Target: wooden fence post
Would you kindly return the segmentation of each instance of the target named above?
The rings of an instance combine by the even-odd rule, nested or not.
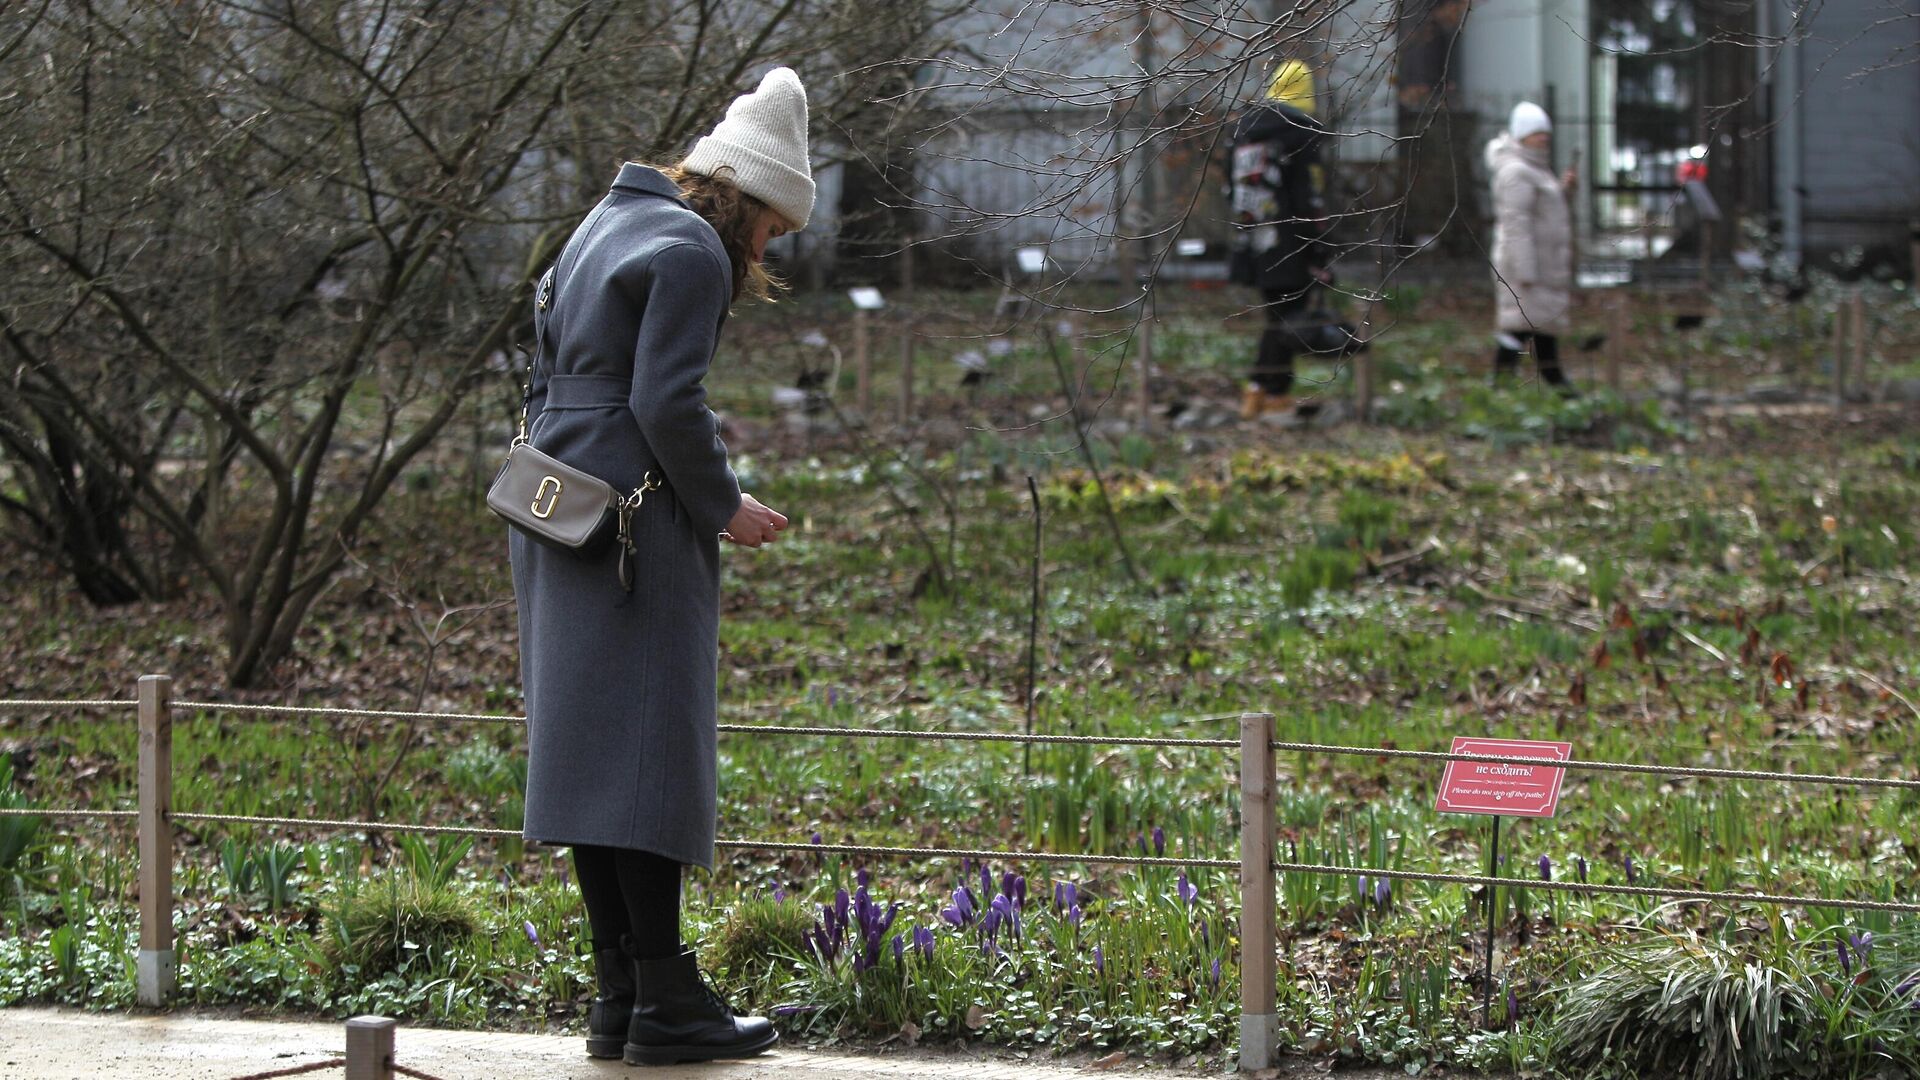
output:
[[[898,404],[898,422],[903,427],[909,426],[913,417],[914,393],[914,371],[916,355],[916,332],[909,318],[901,339],[900,381]]]
[[[1276,883],[1273,865],[1275,846],[1275,789],[1274,718],[1270,713],[1250,713],[1241,716],[1241,809],[1240,866],[1241,903],[1240,952],[1242,1009],[1238,1066],[1244,1072],[1273,1067],[1278,1051],[1278,1020],[1276,998]]]
[[[1831,341],[1833,373],[1833,405],[1836,410],[1844,407],[1848,392],[1848,330],[1850,321],[1850,312],[1847,300],[1843,298],[1834,305]]]
[[[177,965],[172,924],[171,741],[171,678],[163,675],[146,675],[138,679],[138,877],[141,926],[136,966],[137,1002],[154,1008],[165,1004],[176,986]]]
[[[390,1018],[372,1015],[362,1015],[346,1022],[346,1080],[393,1080],[393,1073],[396,1021]]]
[[[1864,400],[1870,398],[1870,384],[1866,375],[1868,331],[1864,295],[1857,292],[1851,299],[1850,354],[1850,392],[1857,398]]]
[[[1622,393],[1623,384],[1621,359],[1626,348],[1626,334],[1630,324],[1628,299],[1623,290],[1617,288],[1608,293],[1607,312],[1607,340],[1604,346],[1606,382],[1610,390],[1617,396]]]
[[[869,316],[867,310],[857,307],[854,313],[854,343],[856,374],[856,402],[863,425],[871,419],[871,379],[872,371],[870,345]]]
[[[1143,434],[1151,432],[1153,399],[1151,377],[1154,364],[1154,349],[1155,291],[1154,284],[1150,282],[1143,293],[1136,333],[1137,339],[1136,364],[1138,381],[1135,405],[1136,417],[1136,430]]]

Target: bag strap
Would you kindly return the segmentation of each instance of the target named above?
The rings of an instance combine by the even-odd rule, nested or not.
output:
[[[519,445],[528,442],[527,421],[531,397],[531,386],[542,354],[547,352],[547,323],[550,319],[561,269],[561,264],[557,261],[538,282],[535,299],[536,313],[535,321],[536,331],[535,349],[528,362],[527,376],[522,388],[522,406],[514,445]],[[575,237],[583,235],[603,210],[603,206],[596,209],[576,233]],[[576,265],[580,252],[576,250],[571,254]]]
[[[514,445],[523,445],[529,441],[527,427],[531,396],[531,387],[540,356],[546,346],[546,324],[540,316],[550,310],[554,290],[553,281],[555,270],[551,269],[541,279],[536,290],[536,336],[535,347],[528,361],[526,376],[522,384],[522,399]]]

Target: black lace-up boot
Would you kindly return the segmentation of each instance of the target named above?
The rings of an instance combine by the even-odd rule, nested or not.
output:
[[[670,1064],[678,1062],[744,1058],[764,1052],[777,1042],[778,1036],[769,1020],[759,1017],[739,1017],[707,983],[698,968],[694,952],[688,951],[663,959],[637,962],[638,994],[626,1035],[623,1059],[630,1064]]]
[[[634,962],[624,945],[600,949],[597,941],[594,956],[597,987],[588,1018],[587,1051],[590,1057],[610,1059],[622,1056],[635,1001]]]

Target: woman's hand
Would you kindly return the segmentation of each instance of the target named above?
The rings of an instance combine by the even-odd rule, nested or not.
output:
[[[788,524],[788,519],[783,515],[765,506],[749,494],[742,493],[740,506],[724,531],[719,534],[721,538],[744,547],[756,548],[775,541]]]

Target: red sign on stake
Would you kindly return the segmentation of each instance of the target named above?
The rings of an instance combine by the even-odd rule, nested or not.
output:
[[[1553,766],[1510,763],[1448,761],[1434,809],[1439,812],[1535,817],[1552,817],[1556,810],[1565,770]],[[1571,757],[1571,743],[1464,737],[1454,737],[1450,753],[1538,758],[1566,761]]]

